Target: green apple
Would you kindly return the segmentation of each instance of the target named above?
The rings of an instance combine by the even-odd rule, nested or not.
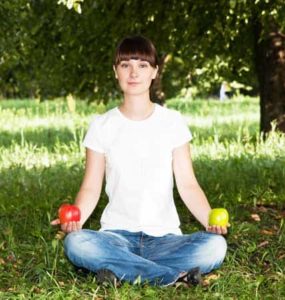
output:
[[[229,215],[227,210],[223,208],[214,208],[216,209],[212,209],[209,215],[209,225],[211,226],[215,225],[220,226],[227,226],[229,221]]]

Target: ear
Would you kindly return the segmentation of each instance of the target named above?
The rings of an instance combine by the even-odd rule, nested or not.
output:
[[[152,79],[155,79],[157,76],[159,68],[158,65],[157,65],[155,69],[153,74]]]
[[[118,79],[118,77],[116,67],[117,66],[113,65],[113,69],[115,74],[115,78]]]

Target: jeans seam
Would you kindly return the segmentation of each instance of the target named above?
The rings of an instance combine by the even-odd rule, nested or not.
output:
[[[140,256],[143,257],[143,234],[142,232],[140,239]]]

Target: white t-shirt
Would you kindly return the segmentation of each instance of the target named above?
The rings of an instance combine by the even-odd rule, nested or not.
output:
[[[170,233],[181,234],[180,223],[173,197],[173,184],[172,153],[173,149],[190,141],[192,136],[184,119],[180,112],[155,104],[154,110],[150,117],[141,121],[134,121],[123,115],[117,107],[112,109],[101,115],[97,115],[91,123],[88,131],[83,142],[84,146],[97,152],[105,154],[106,162],[106,184],[105,189],[109,202],[104,211],[101,218],[101,230],[119,229],[134,232],[142,231],[148,235],[161,236]]]

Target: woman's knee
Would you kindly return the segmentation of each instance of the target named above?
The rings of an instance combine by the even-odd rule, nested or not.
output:
[[[69,233],[68,234],[65,238],[64,241],[64,247],[65,251],[69,249],[73,249],[81,244],[82,236],[83,238],[84,234],[81,229],[80,231],[76,231]]]
[[[202,246],[198,249],[200,260],[200,266],[203,273],[207,273],[211,271],[220,267],[220,266],[223,262],[226,255],[227,248],[227,244],[225,238],[221,235],[210,233],[205,233],[204,239],[205,238],[206,239]]]
[[[221,235],[216,234],[207,232],[198,232],[194,238],[194,242],[197,246],[197,253],[203,257],[206,257],[210,259],[219,260],[219,259],[223,260],[226,254],[227,248],[227,243],[224,237]]]
[[[77,256],[88,255],[88,253],[95,253],[99,254],[101,245],[97,238],[98,234],[96,231],[86,230],[78,230],[80,231],[75,231],[68,234],[65,239],[64,242],[64,246],[65,252],[68,257],[75,255]]]
[[[212,234],[212,236],[210,240],[210,248],[213,249],[213,255],[217,261],[223,261],[225,257],[227,250],[227,243],[225,239],[222,235],[214,234]]]

